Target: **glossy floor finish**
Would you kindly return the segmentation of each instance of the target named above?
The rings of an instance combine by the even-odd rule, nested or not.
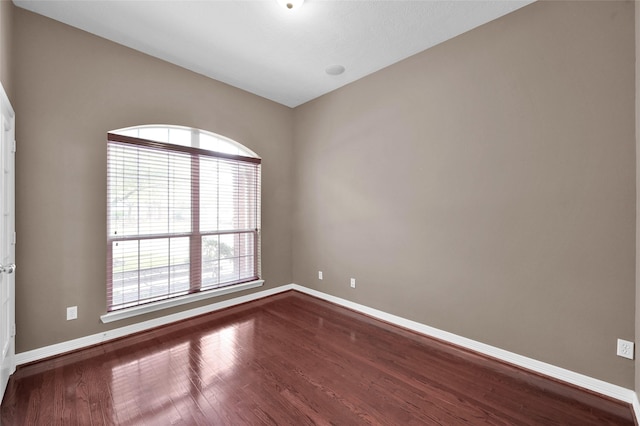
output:
[[[1,407],[1,425],[42,425],[46,424],[83,425],[121,424],[126,425],[231,425],[252,424],[293,425],[316,424],[454,425],[461,424],[528,425],[634,425],[631,406],[571,387],[390,325],[297,292],[288,292],[158,329],[153,331],[19,368],[12,378]]]

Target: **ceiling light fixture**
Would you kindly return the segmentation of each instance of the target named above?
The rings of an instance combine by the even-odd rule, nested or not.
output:
[[[304,0],[277,0],[278,4],[279,4],[283,7],[289,10],[293,10],[298,8],[303,4]]]
[[[336,65],[332,65],[327,67],[324,71],[329,75],[335,76],[340,75],[345,72],[345,67],[341,65],[337,64]]]

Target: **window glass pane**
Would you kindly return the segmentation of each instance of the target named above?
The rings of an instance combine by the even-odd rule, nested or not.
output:
[[[239,256],[254,256],[254,244],[256,235],[253,231],[249,233],[244,233],[239,235],[238,242],[238,247],[237,251]]]
[[[140,127],[139,130],[139,135],[138,137],[143,139],[160,142],[169,142],[169,129],[165,127]]]
[[[168,293],[169,273],[169,239],[140,240],[140,274],[139,285],[140,299],[151,299]]]
[[[220,236],[220,246],[219,250],[221,259],[225,259],[235,257],[237,256],[235,247],[236,245],[235,243],[238,237],[238,234],[225,234]]]
[[[238,246],[239,266],[239,273],[240,279],[250,278],[257,275],[255,253],[256,255],[257,232],[252,232],[248,233],[244,233],[239,236]]]
[[[126,129],[124,130],[118,132],[118,133],[125,136],[136,137],[136,138],[139,137],[139,130],[137,129]]]
[[[181,238],[170,238],[170,277],[169,277],[170,293],[175,294],[185,293],[189,291],[190,265],[190,258],[189,237],[183,237]]]
[[[239,258],[239,272],[241,278],[251,278],[255,276],[255,259],[253,255],[249,256],[244,256]]]
[[[112,244],[112,305],[124,305],[128,303],[138,300],[138,271],[139,267],[138,260],[138,241],[121,241]]]
[[[202,287],[204,288],[217,286],[220,282],[219,277],[219,269],[220,247],[219,236],[215,235],[211,236],[202,236]]]
[[[168,154],[159,152],[150,151],[144,153],[144,157],[139,164],[138,177],[138,212],[139,216],[138,235],[168,233],[168,205],[169,181]]]
[[[179,238],[142,240],[117,242],[113,244],[112,254],[113,262],[113,291],[112,296],[114,305],[130,306],[149,301],[187,293],[189,289],[189,238],[184,236]]]
[[[184,146],[192,146],[192,133],[191,129],[181,128],[169,128],[169,142],[172,144]]]
[[[230,154],[235,155],[246,155],[249,154],[245,151],[241,151],[238,146],[229,141],[223,139],[215,136],[204,133],[200,133],[199,140],[199,144],[200,148],[208,150]]]
[[[187,233],[191,231],[191,159],[187,156],[171,156],[169,162],[168,195],[169,233]]]
[[[219,184],[219,176],[218,163],[217,159],[205,158],[200,158],[200,204],[200,229],[204,232],[214,231],[219,229],[219,202],[218,198]]]
[[[138,168],[137,155],[126,147],[114,145],[109,147],[109,160],[110,164],[108,197],[109,207],[109,218],[110,222],[109,227],[112,236],[136,235],[138,231]]]
[[[109,156],[111,167],[109,171],[109,228],[112,236],[143,235],[150,235],[168,233],[186,233],[191,231],[191,161],[189,155],[183,154],[173,155],[143,148],[114,145],[110,147]]]
[[[257,276],[255,259],[255,246],[256,236],[255,232],[246,232],[244,233],[238,233],[207,236],[202,238],[203,246],[202,244],[203,255],[202,259],[203,281],[203,286],[216,286],[221,283],[230,282],[237,282],[247,279],[255,278]]]
[[[159,142],[170,143],[176,145],[186,146],[235,155],[240,155],[248,157],[257,157],[255,154],[245,147],[234,141],[213,133],[191,128],[178,126],[154,126],[152,125],[121,129],[112,131],[112,133]]]
[[[219,139],[211,135],[206,134],[202,133],[199,138],[199,148],[208,150],[213,151],[219,151]]]
[[[238,185],[240,189],[238,209],[238,229],[257,229],[259,225],[260,208],[259,203],[260,192],[259,185],[259,175],[256,169],[249,167],[245,164],[239,166]]]
[[[235,200],[236,193],[234,185],[235,177],[233,168],[226,162],[221,161],[219,166],[218,185],[218,230],[231,230],[238,229],[234,220],[236,217],[234,209],[236,205]]]
[[[236,240],[239,238],[238,234],[228,234],[220,236],[220,275],[221,281],[236,281],[239,279],[239,275],[236,248]]]

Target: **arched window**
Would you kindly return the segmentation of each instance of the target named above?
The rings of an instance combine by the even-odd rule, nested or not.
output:
[[[260,279],[260,159],[255,153],[233,140],[202,130],[176,126],[152,125],[115,130],[108,134],[107,221],[107,311],[110,312],[167,299],[178,298],[207,291],[256,282]]]

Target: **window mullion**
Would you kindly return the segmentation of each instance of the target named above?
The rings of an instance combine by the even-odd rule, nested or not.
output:
[[[167,207],[166,211],[167,215],[167,230],[169,234],[173,231],[171,220],[172,198],[172,188],[174,181],[171,175],[171,157],[169,153],[166,154],[167,161],[166,165],[167,179]],[[167,295],[171,294],[172,278],[172,262],[173,264],[171,248],[172,247],[171,240],[169,236],[167,243],[168,244],[167,279]]]
[[[190,239],[190,292],[196,292],[200,290],[202,277],[202,237],[200,231],[200,213],[199,209],[200,199],[200,169],[199,156],[193,153],[191,156],[191,223],[192,231]]]
[[[136,213],[137,215],[136,222],[138,236],[140,233],[140,219],[141,215],[140,206],[140,170],[141,172],[140,162],[141,154],[138,149],[136,152],[136,169],[137,167],[136,186],[137,187],[136,196],[137,200],[136,205]],[[139,301],[141,297],[140,289],[141,275],[141,267],[140,269],[141,262],[140,243],[138,240],[137,251],[137,267],[138,265],[137,273],[137,297]]]

